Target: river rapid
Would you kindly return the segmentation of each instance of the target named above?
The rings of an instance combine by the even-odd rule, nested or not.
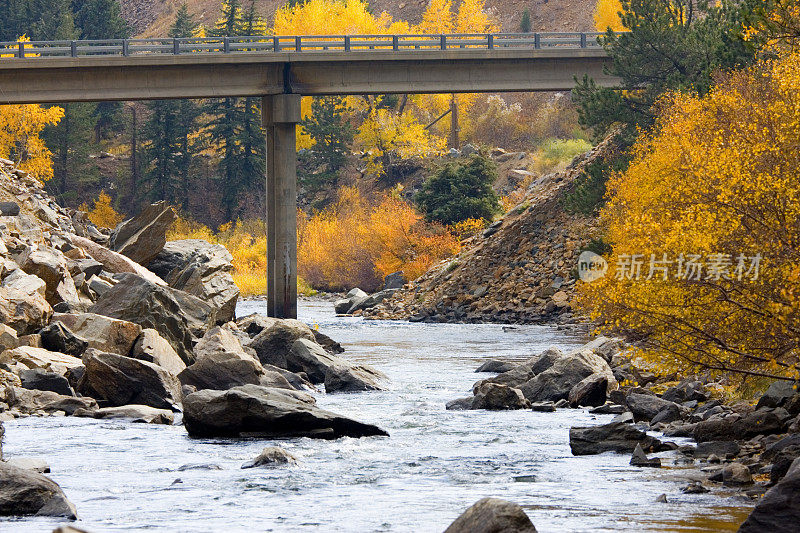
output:
[[[483,376],[473,371],[486,358],[523,359],[554,345],[566,351],[584,341],[551,327],[386,322],[334,317],[331,302],[301,301],[299,317],[342,343],[347,358],[376,366],[391,378],[390,391],[316,396],[321,407],[385,428],[391,437],[321,441],[303,438],[282,441],[190,439],[182,426],[165,426],[76,418],[26,418],[6,423],[5,456],[43,457],[51,466],[50,474],[78,509],[78,526],[89,531],[214,532],[265,531],[361,532],[441,532],[467,507],[484,496],[497,496],[521,504],[539,531],[735,531],[749,510],[748,504],[733,494],[683,495],[682,468],[665,459],[666,469],[644,469],[628,466],[629,455],[571,456],[568,441],[569,426],[608,423],[612,415],[592,415],[583,410],[562,409],[553,414],[528,411],[445,411],[445,402],[468,394],[472,384]],[[271,469],[239,469],[269,445],[279,445],[298,457],[298,466]],[[2,532],[48,532],[64,521],[43,518],[0,520]],[[265,302],[254,300],[240,302],[238,316],[266,310]],[[655,502],[664,493],[669,503]]]

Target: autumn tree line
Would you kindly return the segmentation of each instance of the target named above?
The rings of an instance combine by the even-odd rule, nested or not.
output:
[[[598,5],[597,24],[608,31],[602,42],[613,59],[611,73],[620,77],[631,90],[613,91],[596,86],[590,79],[580,80],[574,91],[582,125],[599,137],[616,130],[617,152],[586,171],[564,203],[569,209],[599,214],[603,241],[593,245],[608,261],[608,273],[601,279],[581,285],[581,307],[604,331],[623,335],[637,343],[644,357],[654,368],[668,372],[745,376],[750,381],[800,378],[798,321],[800,212],[800,151],[800,4],[791,0],[697,2],[693,0],[607,0]]]

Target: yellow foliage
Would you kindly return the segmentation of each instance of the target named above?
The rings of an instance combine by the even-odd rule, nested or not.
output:
[[[431,0],[423,15],[420,24],[415,27],[416,32],[422,34],[440,34],[453,33],[455,25],[455,15],[452,10],[452,2],[449,0]]]
[[[481,218],[469,218],[452,225],[450,229],[459,239],[463,240],[478,234],[484,230],[487,224],[485,220]],[[501,205],[503,200],[503,199],[508,197],[501,198]]]
[[[496,33],[500,31],[500,25],[486,12],[484,0],[462,0],[457,13],[455,16],[455,26],[454,28],[456,33]]]
[[[326,289],[344,289],[358,286],[366,290],[377,289],[385,275],[401,269],[409,279],[416,278],[427,270],[433,263],[458,252],[460,247],[457,239],[442,227],[425,223],[412,207],[395,196],[386,196],[374,207],[356,188],[346,187],[339,190],[338,201],[332,206],[309,217],[301,217],[298,232],[298,271],[314,287]]]
[[[443,151],[445,147],[444,139],[433,136],[410,112],[399,115],[383,108],[370,110],[355,138],[356,144],[367,153],[367,171],[376,174],[381,174],[385,164],[390,162],[396,158],[405,159],[413,157],[426,157]]]
[[[391,16],[384,12],[377,16],[369,13],[367,3],[360,0],[307,0],[309,1],[288,4],[276,12],[272,35],[348,35],[371,34],[399,34],[408,33],[409,29],[408,24],[402,21],[394,21]]]
[[[800,182],[797,178],[800,158],[796,140],[800,137],[800,53],[785,52],[777,61],[762,61],[753,68],[725,76],[707,97],[699,98],[684,93],[666,98],[654,131],[641,137],[633,151],[634,159],[626,171],[607,182],[608,201],[600,216],[613,251],[609,258],[610,273],[601,280],[581,285],[581,304],[604,330],[625,332],[648,342],[644,356],[662,369],[692,372],[709,369],[717,373],[738,372],[767,377],[799,377],[797,325],[800,318],[800,201]],[[633,254],[641,254],[641,279],[630,276]],[[697,255],[694,270],[688,270],[691,254]],[[652,262],[669,270],[649,270]],[[760,257],[759,268],[754,268],[755,258]],[[660,263],[665,258],[673,264]]]
[[[625,31],[619,15],[623,10],[621,0],[598,0],[595,10],[594,17],[595,26],[597,31],[604,32],[610,29],[614,31]]]
[[[88,217],[91,222],[98,227],[110,228],[114,228],[125,218],[116,211],[111,204],[111,197],[102,190],[94,203],[92,210],[88,212]]]
[[[0,106],[0,157],[14,161],[20,169],[28,172],[41,181],[46,181],[53,177],[52,154],[40,137],[40,133],[48,125],[57,124],[63,116],[64,112],[63,108],[57,107],[46,108],[32,103],[22,105],[6,105]]]

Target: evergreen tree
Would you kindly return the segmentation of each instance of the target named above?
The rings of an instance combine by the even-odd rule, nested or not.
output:
[[[311,113],[302,123],[303,130],[314,140],[314,145],[304,156],[305,162],[312,171],[301,176],[301,181],[309,191],[315,191],[326,185],[335,186],[339,176],[339,172],[346,162],[347,151],[354,138],[355,130],[346,117],[345,99],[341,97],[315,97],[312,102]]]
[[[259,211],[263,209],[262,183],[265,171],[266,141],[261,125],[260,110],[260,98],[225,98],[209,100],[203,109],[204,113],[212,117],[207,129],[207,141],[220,151],[219,176],[222,192],[222,201],[226,219],[231,221],[242,215],[247,201],[256,196]],[[208,33],[211,37],[266,34],[266,26],[255,10],[255,6],[252,1],[247,11],[242,11],[240,0],[225,0],[222,5],[222,16]]]
[[[188,210],[190,171],[193,152],[190,136],[195,129],[199,110],[195,103],[190,100],[160,100],[148,103],[149,117],[143,129],[146,146],[145,151],[145,159],[148,165],[144,173],[144,180],[150,200],[164,200]],[[198,26],[189,13],[185,2],[178,10],[175,21],[169,31],[170,36],[176,38],[190,37],[195,34]]]
[[[488,221],[499,211],[499,198],[491,187],[498,175],[496,164],[483,154],[476,154],[464,163],[449,162],[439,169],[426,181],[416,196],[415,201],[427,220],[447,224],[451,224],[470,219],[482,219]]]
[[[527,33],[531,32],[531,27],[532,27],[530,11],[526,8],[523,12],[521,17],[520,26],[520,32]]]
[[[72,8],[75,15],[75,22],[80,31],[80,39],[122,39],[130,37],[131,30],[126,21],[122,18],[119,3],[115,0],[72,0]]]

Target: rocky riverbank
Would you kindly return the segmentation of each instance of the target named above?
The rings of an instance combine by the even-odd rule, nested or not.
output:
[[[572,322],[578,254],[598,235],[596,218],[567,212],[561,202],[585,167],[614,148],[613,141],[610,137],[588,153],[575,159],[566,170],[538,178],[530,186],[524,199],[512,210],[482,233],[467,240],[460,255],[435,266],[422,276],[393,293],[380,293],[381,298],[368,308],[356,307],[350,310],[372,319],[408,319],[414,321],[447,322],[558,323]]]
[[[341,357],[342,347],[332,339],[296,320],[278,320],[255,315],[235,320],[235,308],[239,293],[231,277],[231,256],[223,247],[196,240],[166,242],[165,234],[176,217],[170,206],[155,204],[111,230],[95,227],[82,212],[60,208],[46,193],[39,182],[0,159],[0,422],[28,416],[69,416],[129,419],[136,422],[171,424],[181,418],[190,436],[240,437],[249,436],[334,438],[386,435],[385,431],[319,408],[310,392],[321,386],[327,393],[381,389],[386,376],[369,366],[353,364]],[[74,518],[77,512],[58,486],[40,473],[42,461],[0,462],[0,515],[44,515]]]
[[[741,531],[792,531],[800,521],[800,508],[796,505],[800,487],[800,389],[797,382],[776,381],[755,402],[739,401],[728,405],[722,399],[720,383],[697,377],[674,381],[674,376],[662,377],[635,367],[632,348],[618,339],[599,337],[569,354],[551,348],[521,363],[489,361],[475,371],[497,374],[474,383],[473,396],[448,402],[447,409],[530,409],[547,412],[562,408],[589,408],[591,413],[618,415],[606,425],[572,428],[568,434],[573,455],[588,455],[610,452],[631,454],[631,466],[660,468],[663,461],[681,465],[687,471],[684,494],[699,494],[722,489],[740,491],[745,496],[759,501]],[[694,444],[676,444],[671,438],[692,439]]]

